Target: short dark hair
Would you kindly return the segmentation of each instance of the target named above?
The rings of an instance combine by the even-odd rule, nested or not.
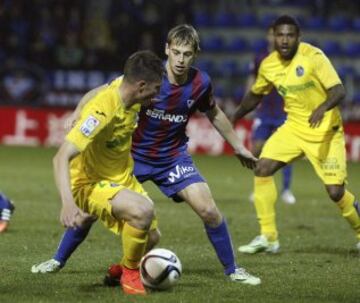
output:
[[[286,24],[287,25],[291,25],[295,26],[298,35],[300,32],[300,27],[298,21],[294,17],[287,15],[282,15],[276,19],[272,25],[273,30],[275,31],[276,27]]]
[[[155,54],[152,51],[144,50],[133,53],[126,61],[124,68],[124,78],[129,82],[133,82],[143,80],[147,82],[152,82],[161,81],[162,77],[164,73],[164,67],[161,59]]]

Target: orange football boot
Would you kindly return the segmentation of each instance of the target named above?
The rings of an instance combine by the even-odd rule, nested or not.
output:
[[[120,279],[120,283],[124,292],[124,293],[128,294],[137,295],[146,295],[146,291],[141,281],[139,269],[129,269],[125,267],[122,267],[122,275]]]

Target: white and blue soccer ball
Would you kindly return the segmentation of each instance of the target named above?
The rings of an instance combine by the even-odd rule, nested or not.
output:
[[[182,267],[181,263],[179,259],[174,252],[167,249],[157,248],[150,251],[141,259],[140,270],[142,283],[147,287],[158,290],[165,290],[170,288],[174,286],[178,281],[181,276],[182,271]]]

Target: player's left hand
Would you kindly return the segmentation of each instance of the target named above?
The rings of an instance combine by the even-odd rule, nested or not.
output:
[[[251,152],[244,147],[241,148],[235,151],[235,155],[239,160],[243,166],[248,168],[250,169],[254,169],[258,160]]]
[[[308,121],[309,121],[310,125],[311,128],[315,128],[319,127],[321,123],[323,118],[326,111],[326,109],[324,106],[320,105],[318,108],[313,111]]]

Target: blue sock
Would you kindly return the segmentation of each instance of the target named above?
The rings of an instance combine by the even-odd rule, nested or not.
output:
[[[0,209],[8,209],[12,210],[13,209],[13,205],[10,202],[10,201],[4,194],[0,193]]]
[[[0,193],[0,220],[9,221],[12,213],[13,213],[14,209],[14,206],[10,201],[4,194]]]
[[[353,204],[353,205],[357,212],[360,217],[360,205],[359,201],[355,200]]]
[[[291,182],[292,176],[292,167],[291,165],[287,165],[282,169],[283,175],[283,190],[287,190],[290,189]]]
[[[64,234],[59,245],[56,253],[54,257],[53,258],[61,263],[61,266],[64,266],[66,262],[70,257],[71,255],[76,249],[85,239],[91,227],[91,223],[87,226],[82,228],[78,227],[76,229],[70,228],[67,229]]]
[[[226,275],[228,275],[234,272],[236,267],[235,259],[234,255],[233,248],[230,236],[225,219],[223,219],[222,223],[218,226],[214,228],[205,225],[206,232],[210,241],[212,244],[217,254],[218,258],[224,267],[224,271]]]

